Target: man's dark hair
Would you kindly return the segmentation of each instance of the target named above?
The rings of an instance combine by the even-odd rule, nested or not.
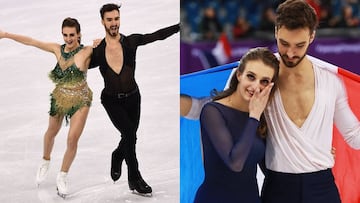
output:
[[[288,29],[292,30],[300,28],[309,28],[310,32],[310,35],[317,28],[318,24],[318,19],[315,10],[308,3],[303,0],[288,0],[278,6],[276,13],[276,20],[275,25],[277,30],[278,29],[283,26]]]
[[[115,10],[119,11],[119,10],[121,6],[121,5],[114,4],[112,3],[108,3],[110,4],[106,4],[101,7],[100,11],[101,19],[104,19],[104,16],[105,12],[109,12]]]

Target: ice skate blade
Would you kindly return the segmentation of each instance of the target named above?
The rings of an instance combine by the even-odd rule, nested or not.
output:
[[[132,195],[133,194],[145,197],[150,197],[148,198],[152,197],[152,193],[140,193],[135,190],[130,190],[132,191]]]
[[[60,193],[57,187],[57,195],[62,198],[65,199],[66,198],[66,194]]]
[[[64,199],[66,198],[66,194],[62,194],[58,192],[58,194],[57,192],[58,196]]]

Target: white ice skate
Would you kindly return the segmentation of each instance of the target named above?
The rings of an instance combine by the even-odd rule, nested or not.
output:
[[[50,160],[48,160],[42,159],[42,163],[40,165],[36,175],[36,182],[39,187],[40,183],[44,181],[47,176],[50,165]]]
[[[62,172],[62,171],[58,173],[56,182],[57,186],[57,194],[64,199],[65,199],[65,198],[67,194],[67,184],[66,180],[67,176],[67,172]]]

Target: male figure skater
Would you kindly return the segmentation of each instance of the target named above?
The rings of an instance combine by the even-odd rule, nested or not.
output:
[[[94,50],[91,61],[91,68],[98,66],[103,77],[104,81],[104,88],[101,95],[101,101],[109,117],[113,124],[121,133],[121,139],[117,148],[112,152],[111,167],[111,177],[115,182],[120,178],[122,162],[125,159],[128,169],[128,183],[130,190],[135,190],[141,194],[152,194],[152,189],[143,179],[140,173],[136,153],[136,145],[137,133],[140,117],[140,110],[141,96],[135,78],[136,53],[138,46],[144,45],[158,40],[162,40],[178,32],[180,28],[179,24],[164,28],[149,34],[132,34],[128,36],[119,33],[120,23],[120,6],[115,4],[104,4],[100,10],[101,19],[106,32],[106,36]]]

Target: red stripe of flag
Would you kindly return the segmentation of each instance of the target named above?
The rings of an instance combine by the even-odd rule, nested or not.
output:
[[[360,150],[355,150],[350,147],[344,140],[336,128],[334,128],[333,145],[336,149],[335,158],[335,165],[333,171],[335,177],[335,181],[338,187],[341,197],[342,203],[360,203]],[[338,73],[339,77],[343,79],[346,89],[348,97],[348,101],[351,108],[354,113],[359,120],[360,116],[360,96],[359,92],[360,88],[360,76],[341,68],[338,68]]]
[[[211,51],[213,55],[216,59],[219,65],[223,65],[223,64],[227,63],[231,56],[231,46],[225,33],[222,33],[219,38],[217,42],[215,47]]]

